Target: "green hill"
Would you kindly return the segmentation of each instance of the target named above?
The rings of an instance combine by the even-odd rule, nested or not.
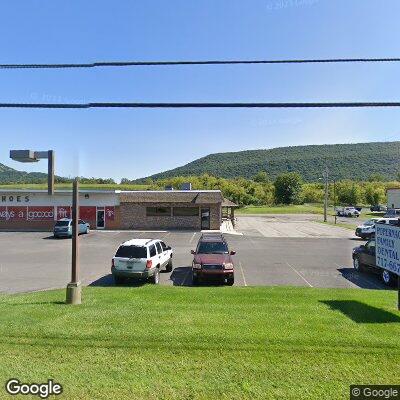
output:
[[[47,174],[43,173],[35,172],[30,173],[22,171],[18,171],[7,166],[3,164],[0,164],[0,184],[17,183],[42,183],[47,181]]]
[[[8,167],[3,164],[0,163],[0,173],[1,173],[9,171],[15,171],[12,168]]]
[[[270,149],[244,151],[212,154],[189,163],[180,167],[150,176],[154,180],[179,176],[199,175],[206,173],[216,176],[227,178],[243,177],[251,178],[260,171],[266,171],[272,179],[283,172],[294,171],[299,172],[306,181],[315,181],[320,178],[324,169],[328,164],[331,179],[347,179],[366,180],[373,174],[380,174],[387,180],[392,180],[396,178],[400,170],[400,141],[394,142],[384,142],[349,144],[317,145],[285,147]],[[138,181],[144,181],[144,177]]]

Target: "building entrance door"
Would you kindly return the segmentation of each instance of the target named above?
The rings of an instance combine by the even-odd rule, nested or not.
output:
[[[96,225],[97,229],[104,229],[105,227],[105,210],[103,209],[97,209],[97,219],[96,217],[97,222]]]

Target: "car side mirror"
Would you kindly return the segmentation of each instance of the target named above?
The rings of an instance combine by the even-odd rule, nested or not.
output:
[[[191,254],[194,255],[196,254],[194,250],[191,250]]]
[[[235,255],[236,253],[236,251],[230,251],[230,255]]]
[[[171,246],[167,246],[166,248],[167,250],[171,250]]]

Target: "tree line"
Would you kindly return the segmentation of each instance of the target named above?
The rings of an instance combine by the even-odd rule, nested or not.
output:
[[[324,199],[324,182],[307,183],[303,181],[302,177],[299,173],[293,172],[284,173],[271,180],[265,171],[259,171],[252,179],[238,178],[229,179],[217,177],[207,174],[188,176],[180,176],[155,180],[148,178],[143,182],[149,189],[158,190],[168,186],[179,190],[184,182],[192,182],[192,189],[205,190],[221,190],[224,196],[241,206],[254,205],[296,204],[311,203],[321,203]],[[334,182],[330,181],[328,187],[330,203],[340,205],[355,205],[362,204],[369,205],[386,203],[386,189],[400,187],[400,176],[399,181],[385,182],[383,177],[378,174],[374,174],[366,181],[341,180]],[[129,184],[134,182],[127,179],[122,179],[121,184]]]

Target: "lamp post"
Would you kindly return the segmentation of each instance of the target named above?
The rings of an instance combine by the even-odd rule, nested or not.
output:
[[[81,304],[81,283],[79,279],[80,272],[79,263],[79,227],[78,223],[79,217],[79,182],[78,178],[75,178],[73,184],[72,214],[72,259],[71,282],[67,285],[66,298],[66,303],[74,305]]]
[[[48,159],[48,194],[53,196],[54,192],[55,156],[55,152],[52,150],[44,151],[22,150],[10,150],[10,158],[15,161],[27,163],[37,162],[41,159]]]

